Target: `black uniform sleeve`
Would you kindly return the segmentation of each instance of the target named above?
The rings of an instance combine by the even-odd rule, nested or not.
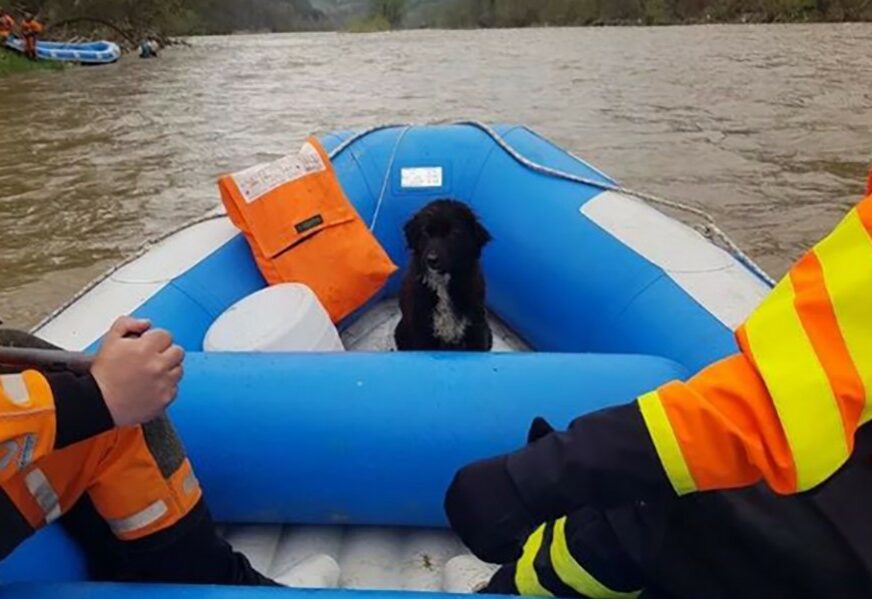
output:
[[[79,376],[69,373],[55,373],[46,375],[54,397],[56,430],[55,449],[60,449],[110,430],[114,425],[112,418],[103,398],[101,391],[94,378],[89,374]]]
[[[605,509],[641,499],[675,497],[675,493],[663,469],[636,402],[586,415],[574,421],[567,432],[546,432],[540,424],[531,434],[532,443],[514,453],[474,463],[458,471],[446,495],[445,508],[450,523],[459,536],[479,558],[496,563],[507,563],[520,557],[524,541],[542,523],[559,518],[585,506]]]
[[[522,501],[538,523],[553,520],[584,506],[606,509],[641,499],[674,496],[674,492],[661,464],[637,403],[633,403],[592,413],[574,421],[567,432],[554,432],[510,455],[507,462],[508,473],[517,488]]]

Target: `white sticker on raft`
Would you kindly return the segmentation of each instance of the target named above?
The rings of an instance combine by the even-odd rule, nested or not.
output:
[[[711,243],[698,232],[637,199],[620,193],[605,191],[583,205],[580,212],[640,255],[665,271],[668,276],[690,296],[726,326],[731,329],[738,327],[769,292],[768,286],[725,251]]]
[[[325,170],[325,165],[316,149],[310,143],[306,143],[298,154],[286,156],[270,163],[258,165],[233,174],[232,177],[244,199],[249,204],[259,199],[278,187],[313,173]]]
[[[443,186],[443,167],[416,167],[414,168],[405,168],[401,169],[401,188],[438,188]]]

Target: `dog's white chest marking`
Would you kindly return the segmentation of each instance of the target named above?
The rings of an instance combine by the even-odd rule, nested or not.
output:
[[[423,277],[423,283],[437,294],[437,301],[433,316],[433,326],[434,336],[445,343],[457,343],[462,340],[469,325],[468,319],[459,317],[455,311],[448,290],[450,279],[450,274],[437,274],[428,270]]]

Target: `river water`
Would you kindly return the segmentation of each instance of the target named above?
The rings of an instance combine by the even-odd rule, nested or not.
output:
[[[866,169],[872,161],[872,24],[545,29],[458,32],[426,31],[365,35],[331,33],[198,38],[149,62],[127,57],[117,65],[15,76],[1,81],[0,108],[0,317],[11,325],[28,326],[95,276],[157,234],[217,205],[216,176],[294,151],[309,133],[395,122],[465,119],[524,123],[593,162],[629,186],[704,206],[753,258],[777,277],[805,247],[817,240],[862,193]]]

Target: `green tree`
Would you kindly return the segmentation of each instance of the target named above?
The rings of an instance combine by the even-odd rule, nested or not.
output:
[[[653,25],[657,25],[669,23],[673,21],[674,17],[671,11],[670,3],[666,0],[642,0],[642,8],[643,18],[646,24]]]
[[[383,18],[389,23],[392,28],[398,28],[402,23],[406,14],[406,0],[371,0],[371,7],[370,14],[371,18]]]

